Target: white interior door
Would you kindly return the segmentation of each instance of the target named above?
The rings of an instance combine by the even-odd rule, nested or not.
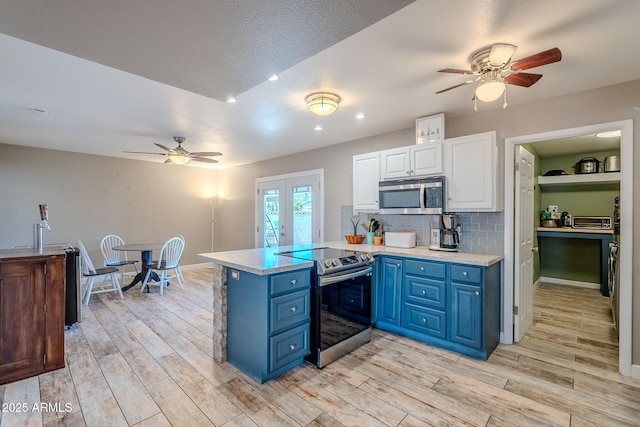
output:
[[[256,247],[264,247],[306,244],[318,242],[322,239],[321,226],[322,196],[321,191],[321,177],[318,173],[313,175],[292,176],[284,179],[262,180],[257,183]]]
[[[515,173],[515,207],[516,211],[515,238],[514,264],[515,268],[514,275],[515,290],[514,295],[514,338],[516,342],[520,341],[533,322],[533,260],[534,200],[534,156],[519,144],[516,148],[516,161],[518,166]]]

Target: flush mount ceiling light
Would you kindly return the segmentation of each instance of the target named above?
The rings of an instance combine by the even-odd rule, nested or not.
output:
[[[316,115],[324,116],[332,114],[338,109],[341,99],[338,95],[326,92],[317,92],[309,95],[305,98],[305,101],[309,110]]]

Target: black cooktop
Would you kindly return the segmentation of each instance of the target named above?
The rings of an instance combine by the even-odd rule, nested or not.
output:
[[[358,252],[325,247],[318,248],[313,248],[289,251],[281,252],[278,255],[301,259],[319,261],[335,258],[340,258],[352,256]]]

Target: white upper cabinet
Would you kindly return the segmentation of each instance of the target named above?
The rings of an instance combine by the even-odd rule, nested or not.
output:
[[[446,210],[459,212],[498,211],[502,210],[502,197],[499,172],[501,168],[498,162],[498,151],[496,143],[496,131],[477,134],[444,140],[445,174],[447,180],[446,187],[447,197]]]
[[[380,152],[372,152],[353,156],[353,211],[377,212],[379,208],[378,205],[378,189],[380,166]]]
[[[442,142],[436,141],[422,144],[385,150],[380,152],[380,175],[383,180],[392,179],[399,179],[417,176],[436,175],[441,175],[443,172],[443,161]]]
[[[443,144],[440,140],[436,142],[427,142],[419,145],[411,146],[410,151],[412,175],[420,176],[425,175],[443,175]]]

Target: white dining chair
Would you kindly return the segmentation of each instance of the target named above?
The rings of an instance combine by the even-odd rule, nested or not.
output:
[[[163,295],[164,289],[168,286],[170,278],[178,278],[178,282],[181,289],[184,287],[178,276],[178,266],[185,244],[184,240],[180,237],[172,237],[166,241],[160,251],[158,260],[152,262],[143,281],[141,292],[142,292],[151,284],[160,286],[160,294]],[[148,282],[152,271],[156,271],[160,273],[160,282]],[[168,272],[173,270],[174,274],[169,276]]]
[[[89,255],[85,247],[81,241],[78,241],[78,246],[80,250],[80,260],[82,268],[82,273],[87,279],[82,295],[82,299],[86,305],[88,305],[91,295],[94,294],[109,292],[116,292],[122,300],[123,296],[122,291],[118,281],[117,273],[119,271],[117,267],[109,267],[95,268]],[[103,278],[102,286],[97,289],[94,289],[94,282],[96,278],[102,276]],[[106,279],[109,279],[110,285],[109,286]]]
[[[176,270],[177,276],[177,278],[181,286],[181,288],[184,283],[184,278],[181,270],[179,265],[178,265]],[[182,239],[183,241],[184,246],[186,246],[186,241],[184,237],[185,236],[179,235],[175,236],[178,237]]]
[[[127,253],[126,251],[117,251],[112,248],[115,246],[121,246],[125,244],[124,240],[117,235],[110,234],[104,237],[100,244],[101,251],[103,255],[105,266],[110,266],[117,267],[121,273],[121,280],[124,284],[124,277],[125,269],[128,265],[132,265],[135,269],[137,274],[140,272],[137,265],[138,260],[128,260]]]

